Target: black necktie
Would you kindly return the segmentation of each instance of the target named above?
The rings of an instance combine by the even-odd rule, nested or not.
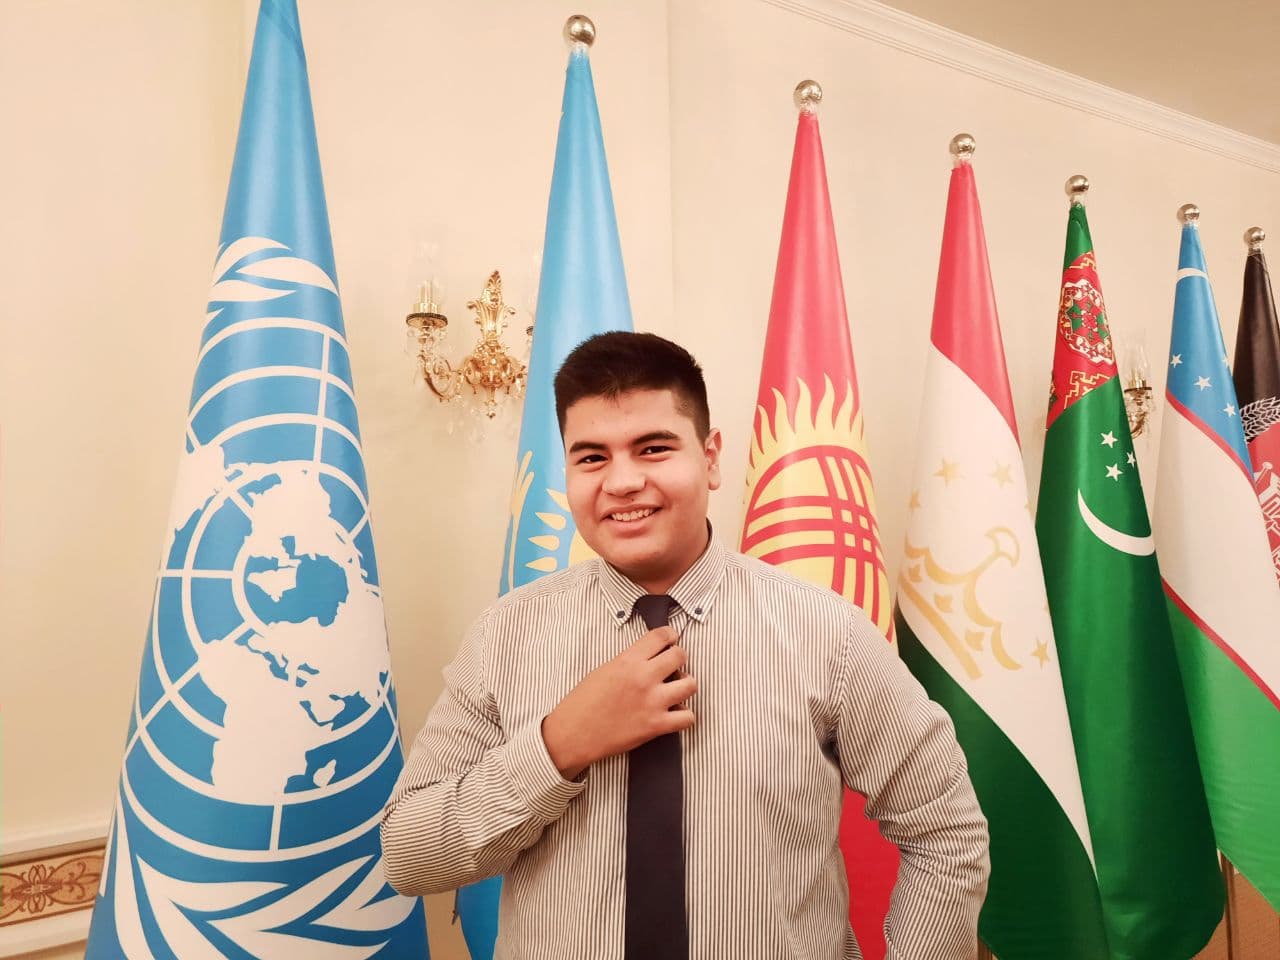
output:
[[[682,821],[682,799],[683,789],[679,733],[670,733],[649,741],[630,752],[629,765],[626,844],[625,960],[685,960],[688,956],[688,936],[685,909],[685,874]],[[674,601],[667,595],[646,595],[636,600],[635,608],[650,629],[667,624]]]

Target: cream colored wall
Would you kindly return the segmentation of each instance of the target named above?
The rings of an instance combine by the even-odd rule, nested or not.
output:
[[[0,8],[0,109],[7,145],[0,153],[3,217],[0,235],[0,623],[3,640],[0,699],[3,704],[3,840],[106,822],[111,787],[115,780],[172,482],[239,108],[241,21],[223,0],[139,0],[111,5],[61,0],[6,0]]]
[[[1090,212],[1114,325],[1122,343],[1144,330],[1154,373],[1161,375],[1177,246],[1176,205],[1199,201],[1209,264],[1233,340],[1244,226],[1280,223],[1280,177],[960,73],[757,1],[685,0],[671,4],[597,0],[588,9],[600,32],[592,58],[637,326],[681,338],[706,364],[716,420],[727,430],[726,487],[713,501],[713,519],[733,540],[795,122],[791,87],[810,74],[826,87],[822,125],[887,552],[896,567],[949,164],[946,142],[961,127],[978,136],[977,171],[1029,472],[1035,484],[1065,218],[1062,179],[1079,170],[1095,181]],[[6,348],[0,352],[0,601],[4,840],[106,820],[141,645],[231,157],[253,4],[7,0],[0,10],[0,110],[20,149],[0,154],[7,209],[0,233],[0,322]],[[504,271],[508,301],[522,310],[532,297],[532,259],[540,250],[565,59],[559,28],[573,8],[549,2],[300,1],[337,262],[354,363],[403,726],[412,737],[439,690],[439,675],[466,624],[495,593],[516,441],[504,425],[478,443],[445,429],[448,417],[431,396],[411,386],[401,331],[428,244],[438,248],[433,271],[446,281],[456,347],[471,335],[464,307],[494,267]],[[434,956],[463,957],[445,896],[428,901]]]
[[[771,4],[733,0],[685,0],[671,30],[672,146],[676,320],[685,343],[706,362],[714,418],[726,429],[726,484],[711,512],[723,531],[737,530],[750,429],[796,122],[791,93],[798,80],[813,76],[825,89],[820,119],[885,549],[892,579],[900,556],[948,180],[950,137],[963,129],[978,139],[975,169],[1032,498],[1037,487],[1067,211],[1063,182],[1074,172],[1090,176],[1089,216],[1117,346],[1144,341],[1157,393],[1162,396],[1179,240],[1176,207],[1190,200],[1202,206],[1201,233],[1231,351],[1239,307],[1246,226],[1280,224],[1280,176],[961,72]],[[1139,439],[1138,452],[1147,479],[1154,472],[1156,441]]]

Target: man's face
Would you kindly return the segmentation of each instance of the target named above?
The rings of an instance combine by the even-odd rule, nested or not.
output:
[[[574,520],[584,541],[609,563],[651,593],[665,593],[698,558],[706,547],[706,515],[709,491],[719,488],[720,433],[713,429],[705,441],[699,441],[693,420],[678,408],[676,394],[667,389],[631,391],[614,399],[588,396],[566,409],[563,435],[566,452],[567,494]]]

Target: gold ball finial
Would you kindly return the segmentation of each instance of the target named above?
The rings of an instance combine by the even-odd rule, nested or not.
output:
[[[970,133],[959,133],[950,140],[949,149],[952,156],[958,160],[963,161],[971,160],[976,150],[976,140]]]
[[[794,93],[794,102],[799,109],[806,112],[813,112],[820,103],[823,97],[823,90],[817,81],[807,79],[800,82],[796,87]]]
[[[1178,207],[1177,216],[1179,222],[1184,224],[1197,222],[1200,216],[1200,209],[1195,203],[1188,203]]]
[[[596,37],[596,29],[592,20],[587,16],[580,14],[576,14],[569,17],[565,24],[564,31],[564,37],[568,43],[573,44],[581,43],[587,47],[591,47]]]
[[[1064,191],[1072,203],[1084,203],[1085,199],[1090,188],[1090,182],[1086,176],[1078,174],[1068,178],[1064,185]]]
[[[1265,240],[1266,236],[1264,229],[1255,225],[1244,232],[1244,240],[1250,252],[1256,252],[1261,251],[1262,245]]]

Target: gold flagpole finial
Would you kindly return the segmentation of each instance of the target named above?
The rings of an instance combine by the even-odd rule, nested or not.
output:
[[[950,140],[949,151],[958,163],[971,160],[976,150],[976,140],[970,133],[958,133]]]
[[[823,92],[819,82],[809,79],[800,82],[795,88],[793,97],[797,108],[806,113],[814,113],[823,98]]]
[[[1187,203],[1179,207],[1177,211],[1177,217],[1179,222],[1183,224],[1196,223],[1200,216],[1200,209],[1195,203]]]
[[[1250,252],[1260,252],[1266,237],[1264,229],[1258,226],[1254,226],[1245,231],[1244,240]]]
[[[570,45],[582,44],[588,48],[592,46],[596,37],[596,29],[592,20],[587,16],[580,14],[576,14],[569,17],[565,25],[563,33],[566,40]]]
[[[1084,205],[1090,186],[1090,182],[1086,176],[1078,174],[1068,178],[1064,186],[1064,190],[1072,205],[1077,204]]]

